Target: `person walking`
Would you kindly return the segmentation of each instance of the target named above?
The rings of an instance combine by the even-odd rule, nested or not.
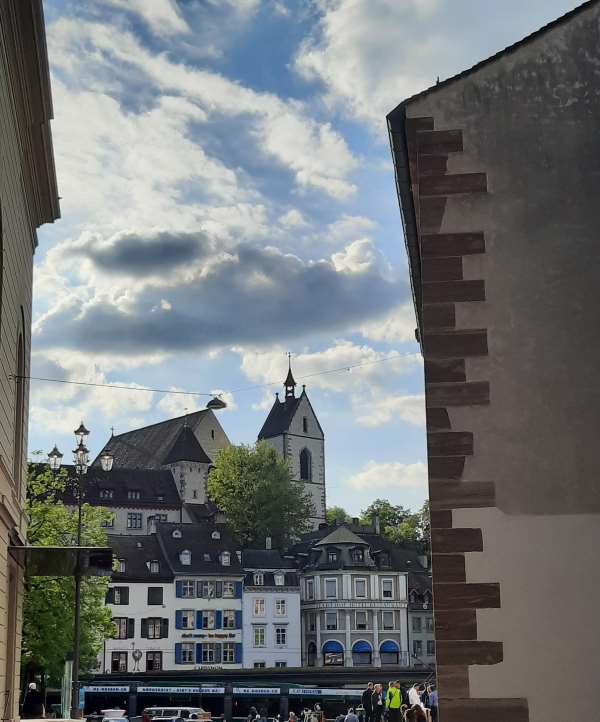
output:
[[[383,688],[381,684],[377,683],[374,687],[372,695],[372,722],[381,722],[384,706]]]
[[[44,708],[44,701],[41,693],[37,690],[37,686],[35,682],[31,682],[28,686],[28,688],[23,700],[22,713],[22,717],[25,719],[37,719],[45,717]]]
[[[400,711],[402,700],[400,689],[400,681],[395,681],[389,686],[386,698],[386,708],[389,713],[389,722],[400,722]]]
[[[438,718],[438,693],[435,685],[429,685],[429,705],[431,713],[431,718],[432,722],[437,722]]]
[[[373,694],[374,682],[368,682],[367,687],[363,692],[361,696],[361,700],[364,711],[364,722],[373,722]]]

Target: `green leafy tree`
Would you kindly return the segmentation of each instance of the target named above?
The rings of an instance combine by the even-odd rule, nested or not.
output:
[[[342,507],[334,506],[327,509],[326,514],[327,523],[332,524],[336,521],[340,523],[352,523],[352,518]]]
[[[412,513],[400,505],[394,505],[384,499],[379,498],[372,502],[366,509],[361,512],[361,520],[367,524],[373,524],[376,517],[379,517],[381,531],[387,536],[391,530],[399,526]]]
[[[208,479],[208,490],[211,498],[225,514],[230,527],[243,545],[262,543],[267,536],[271,537],[275,545],[282,545],[310,529],[309,517],[314,513],[311,501],[301,485],[293,482],[288,463],[279,457],[274,449],[262,441],[254,445],[229,446],[219,451]]]
[[[429,501],[427,500],[420,511],[414,513],[400,505],[392,505],[389,501],[382,499],[377,499],[366,509],[362,513],[362,520],[368,523],[373,523],[375,517],[379,516],[382,534],[395,543],[410,545],[425,553],[429,553],[430,545]]]
[[[22,663],[26,667],[42,670],[51,684],[60,684],[66,653],[73,650],[74,583],[72,577],[37,577],[27,575],[25,582],[23,617]],[[76,544],[77,528],[77,513],[68,509],[60,499],[68,480],[64,471],[56,476],[43,465],[31,465],[28,477],[26,507],[29,518],[28,543],[37,546],[71,546]],[[83,672],[93,669],[104,639],[114,633],[110,612],[104,605],[109,579],[101,577],[83,577],[81,591],[81,668]],[[82,544],[89,546],[105,546],[107,541],[102,522],[110,519],[112,515],[108,510],[84,504],[82,510]]]

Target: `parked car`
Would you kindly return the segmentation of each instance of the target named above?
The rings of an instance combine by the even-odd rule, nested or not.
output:
[[[182,719],[198,720],[200,722],[211,722],[211,713],[199,707],[150,707],[143,710],[143,722],[175,722],[175,720]]]

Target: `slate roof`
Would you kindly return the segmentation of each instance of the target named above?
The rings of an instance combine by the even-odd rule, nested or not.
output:
[[[244,572],[235,552],[240,548],[223,524],[192,524],[166,523],[157,523],[157,534],[162,548],[174,573],[180,575],[200,575],[205,574],[225,576],[242,576]],[[223,566],[218,559],[221,551],[230,551],[231,562],[230,566]],[[180,559],[180,553],[188,549],[191,553],[191,565],[182,565]],[[220,534],[220,539],[213,539],[211,534],[217,530]],[[181,531],[181,538],[172,537],[175,530]],[[209,555],[209,559],[204,559],[205,555]]]
[[[194,431],[200,421],[206,414],[211,413],[208,409],[203,409],[187,415],[170,419],[138,429],[112,436],[92,464],[96,467],[100,466],[99,455],[108,448],[114,457],[114,463],[115,467],[134,468],[159,468],[165,464],[165,459],[173,446],[181,430],[186,423]]]
[[[278,436],[289,429],[292,420],[300,402],[302,396],[297,398],[291,397],[280,402],[278,395],[258,435],[259,440]]]
[[[364,539],[360,537],[347,527],[342,525],[337,527],[329,534],[317,542],[316,542],[315,546],[341,543],[348,544],[359,544],[363,545],[367,544]]]
[[[113,572],[111,583],[126,582],[147,582],[154,581],[159,582],[172,581],[173,577],[172,571],[158,541],[157,536],[153,535],[108,535],[108,544],[112,548],[114,557],[125,561],[125,573]],[[159,562],[159,573],[151,573],[146,563],[155,560]]]
[[[193,503],[188,503],[184,504],[184,508],[191,518],[192,522],[201,523],[206,523],[207,520],[213,519],[219,512],[218,507],[209,499],[205,504]]]
[[[248,549],[243,551],[243,565],[245,569],[267,570],[294,569],[295,565],[294,560],[290,558],[286,558],[282,556],[279,550],[275,549]]]
[[[263,585],[256,585],[254,582],[254,572],[248,572],[244,579],[244,585],[261,589],[264,587],[272,587],[275,589],[281,589],[281,586],[275,586],[274,572],[265,572],[263,576]],[[299,575],[295,572],[284,572],[284,586],[288,587],[292,586],[299,587]]]
[[[104,472],[100,468],[90,467],[84,478],[83,485],[85,497],[85,501],[93,505],[111,507],[146,508],[178,508],[182,505],[172,473],[169,469],[142,469],[114,468],[109,472]],[[66,489],[61,495],[61,500],[68,505],[76,505],[77,501],[72,488],[68,484]],[[70,465],[63,465],[71,479],[75,477],[74,467]],[[129,499],[129,491],[140,492],[140,499]],[[112,491],[112,496],[107,498],[101,494],[103,490]]]
[[[206,453],[189,425],[185,424],[180,430],[171,448],[163,460],[163,464],[166,465],[182,461],[199,462],[209,464],[213,462]]]

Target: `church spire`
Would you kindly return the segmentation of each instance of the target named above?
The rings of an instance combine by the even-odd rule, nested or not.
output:
[[[285,399],[291,398],[295,398],[295,386],[297,385],[293,376],[291,368],[291,353],[288,352],[288,373],[286,378],[284,382],[285,394]]]

